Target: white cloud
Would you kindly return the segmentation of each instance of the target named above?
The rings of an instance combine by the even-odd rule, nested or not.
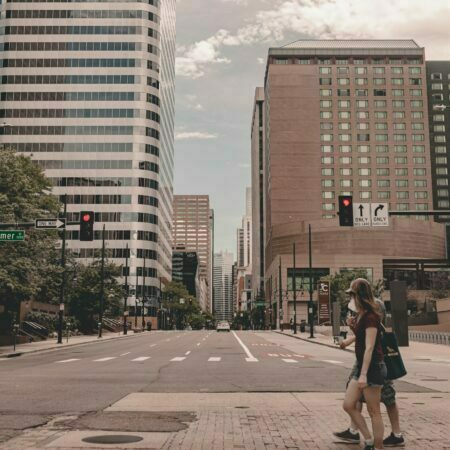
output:
[[[422,0],[378,0],[375,8],[373,0],[273,0],[272,9],[259,11],[253,20],[237,30],[234,34],[222,29],[210,38],[198,42],[180,51],[181,55],[177,60],[177,75],[193,78],[201,78],[210,64],[230,63],[229,59],[222,56],[221,52],[224,47],[256,44],[281,45],[287,38],[297,34],[300,38],[306,35],[310,38],[323,39],[382,38],[413,38],[421,45],[427,47],[427,56],[434,58],[448,58],[448,44],[450,37],[448,22],[450,18],[450,2],[446,0],[433,0],[432,5]]]
[[[240,168],[247,169],[251,167],[252,166],[248,163],[239,163],[238,166]]]
[[[197,97],[196,95],[189,94],[185,96],[188,101],[187,108],[192,110],[199,111],[203,111],[204,109],[203,105],[202,104],[198,102]]]
[[[175,140],[202,140],[215,139],[218,137],[217,134],[209,133],[210,132],[188,131],[180,131],[175,133]]]

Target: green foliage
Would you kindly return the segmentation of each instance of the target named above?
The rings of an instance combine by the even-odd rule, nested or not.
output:
[[[42,312],[29,312],[24,319],[27,321],[34,322],[44,327],[51,333],[56,331],[58,326],[58,316]],[[73,317],[64,316],[64,320],[63,325],[64,331],[67,326],[67,322],[71,323],[70,324],[70,330],[74,330],[79,328],[79,322]]]
[[[244,312],[237,313],[233,320],[232,324],[232,328],[237,329],[242,329],[247,330],[251,328],[251,324],[250,315],[248,311],[242,311]]]
[[[251,321],[253,324],[254,329],[264,329],[265,327],[265,306],[258,306],[254,308],[253,308],[251,312]]]

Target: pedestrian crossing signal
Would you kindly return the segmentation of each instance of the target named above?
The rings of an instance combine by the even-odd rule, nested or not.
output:
[[[352,196],[339,196],[339,226],[353,226],[353,205]]]

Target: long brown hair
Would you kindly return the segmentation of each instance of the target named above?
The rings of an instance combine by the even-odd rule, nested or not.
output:
[[[381,313],[377,304],[376,304],[372,289],[370,283],[366,279],[362,278],[358,278],[353,280],[350,286],[351,292],[354,294],[357,305],[361,311],[374,313],[381,317]]]

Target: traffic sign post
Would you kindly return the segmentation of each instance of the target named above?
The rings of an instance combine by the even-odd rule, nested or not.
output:
[[[65,228],[66,224],[66,219],[64,218],[51,218],[47,219],[36,219],[35,222],[35,228],[38,229],[61,229]]]
[[[371,222],[373,227],[389,226],[389,218],[388,203],[371,203]]]
[[[7,231],[0,231],[0,241],[4,242],[13,241],[24,241],[25,237],[25,231],[23,230],[9,230]]]
[[[371,203],[353,203],[353,222],[355,227],[371,227]]]

